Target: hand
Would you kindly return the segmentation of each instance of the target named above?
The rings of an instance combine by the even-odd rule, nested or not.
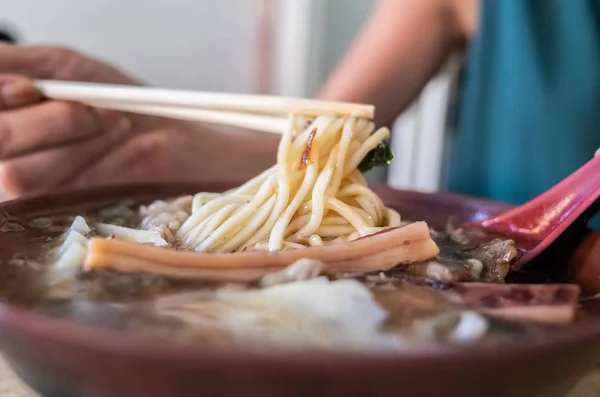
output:
[[[167,180],[212,180],[248,178],[274,161],[276,139],[258,134],[235,134],[213,130],[199,124],[96,109],[73,103],[52,100],[44,101],[29,79],[58,79],[123,84],[139,84],[136,80],[108,65],[75,52],[53,47],[25,47],[0,44],[0,187],[10,196],[61,186],[82,186],[140,181]]]

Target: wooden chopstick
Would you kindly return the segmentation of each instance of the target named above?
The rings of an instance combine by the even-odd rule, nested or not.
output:
[[[225,125],[270,133],[279,134],[285,129],[287,121],[285,118],[273,116],[231,112],[216,110],[207,110],[188,108],[150,105],[145,105],[111,102],[106,102],[84,101],[85,104],[95,107],[149,115],[163,117]]]
[[[164,106],[199,109],[280,115],[295,113],[310,116],[351,116],[372,119],[374,115],[374,106],[370,105],[273,96],[219,93],[131,86],[59,81],[40,80],[34,83],[46,98],[86,102],[110,103],[114,102],[122,104]]]

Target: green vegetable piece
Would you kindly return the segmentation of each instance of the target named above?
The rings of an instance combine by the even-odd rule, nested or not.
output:
[[[384,166],[390,164],[394,156],[389,146],[386,141],[382,141],[379,145],[368,153],[363,159],[358,166],[359,171],[364,173],[370,170],[375,167]]]

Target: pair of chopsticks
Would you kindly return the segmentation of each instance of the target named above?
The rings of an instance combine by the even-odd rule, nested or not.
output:
[[[359,117],[372,119],[374,114],[374,106],[361,104],[261,95],[232,94],[132,86],[58,81],[36,81],[35,85],[46,98],[80,102],[95,107],[170,118],[219,124],[279,134],[285,129],[287,115],[293,113],[309,117],[325,116],[338,117]]]

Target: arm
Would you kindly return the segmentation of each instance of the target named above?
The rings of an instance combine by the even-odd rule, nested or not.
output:
[[[463,44],[475,24],[477,1],[471,0],[381,0],[356,41],[340,63],[319,95],[323,99],[376,104],[376,124],[381,125],[389,124],[418,94],[432,76],[436,73],[452,50]]]

